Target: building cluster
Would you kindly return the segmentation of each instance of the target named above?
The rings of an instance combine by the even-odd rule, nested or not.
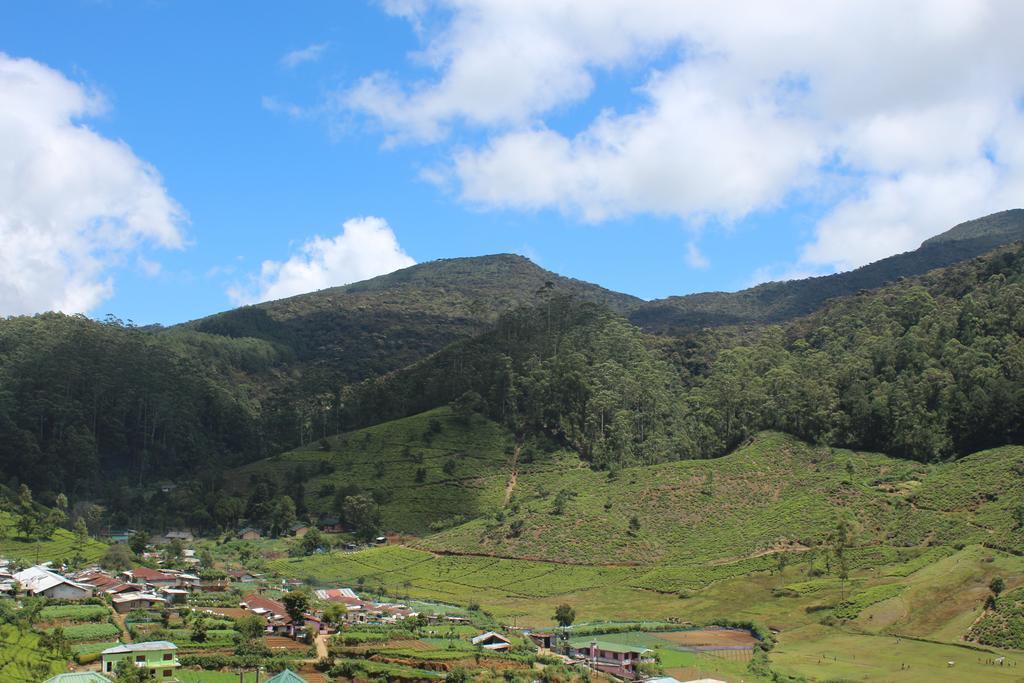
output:
[[[315,592],[317,598],[325,602],[344,605],[347,610],[344,619],[346,623],[395,623],[419,614],[406,605],[399,603],[379,602],[361,598],[351,589],[345,588],[319,590]]]

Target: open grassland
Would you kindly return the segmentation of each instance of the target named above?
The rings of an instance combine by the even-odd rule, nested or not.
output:
[[[0,511],[0,557],[25,562],[70,560],[77,555],[87,562],[92,562],[98,559],[106,549],[106,545],[92,539],[82,543],[74,533],[62,528],[57,528],[49,539],[23,539],[16,527],[17,517],[12,513]]]
[[[0,683],[25,683],[29,681],[40,681],[63,671],[66,663],[57,659],[52,653],[39,648],[39,636],[33,633],[21,630],[11,624],[1,624],[0,629]]]
[[[305,481],[308,505],[316,512],[331,511],[334,499],[332,489],[354,485],[367,492],[376,492],[387,501],[381,508],[383,525],[388,530],[421,533],[428,531],[431,524],[449,524],[470,519],[501,506],[514,449],[514,439],[509,432],[497,424],[478,415],[465,419],[458,418],[446,407],[326,439],[327,451],[320,442],[245,466],[231,474],[236,487],[242,491],[254,475],[280,481],[301,467],[308,477]]]
[[[778,644],[771,654],[772,667],[781,673],[814,680],[893,681],[904,683],[930,683],[936,681],[994,681],[1019,682],[1024,676],[1024,652],[980,651],[951,644],[940,644],[890,636],[859,634],[819,625],[813,625],[780,635]],[[1008,659],[1003,667],[991,662],[1003,654]]]

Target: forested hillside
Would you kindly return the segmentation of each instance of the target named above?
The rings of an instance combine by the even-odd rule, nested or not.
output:
[[[359,284],[241,309],[174,328],[137,328],[113,319],[103,322],[55,314],[0,320],[0,477],[8,484],[28,483],[45,498],[58,492],[104,498],[115,509],[163,476],[216,482],[220,471],[348,431],[452,404],[458,412],[484,414],[524,441],[551,442],[572,450],[593,468],[609,469],[723,455],[762,429],[781,430],[815,443],[869,450],[930,462],[1024,440],[1024,258],[1019,244],[916,277],[904,277],[927,261],[928,249],[976,249],[979,240],[1004,240],[1016,234],[1022,212],[1007,212],[956,228],[923,249],[876,265],[899,282],[830,301],[822,309],[783,323],[673,330],[676,336],[654,336],[622,317],[637,309],[638,300],[546,272],[517,255],[433,262]],[[190,492],[213,520],[210,483]],[[787,284],[814,289],[822,280]]]
[[[761,429],[778,429],[818,442],[880,451],[922,460],[933,460],[1024,439],[1024,256],[1019,244],[979,259],[836,302],[823,311],[784,325],[706,332],[668,344],[648,336],[609,311],[562,298],[503,316],[490,333],[455,345],[408,369],[358,385],[347,398],[346,410],[356,425],[403,416],[460,398],[517,430],[555,436],[598,466],[611,467],[720,455]]]
[[[0,471],[8,484],[26,483],[40,491],[88,492],[117,475],[137,484],[159,477],[200,470],[215,463],[229,463],[258,456],[261,448],[258,409],[244,382],[246,373],[259,373],[280,360],[274,347],[254,339],[234,340],[190,333],[155,335],[111,319],[102,323],[79,316],[47,315],[0,320]]]
[[[781,322],[814,312],[830,300],[873,288],[982,255],[999,246],[1024,238],[1024,210],[1018,209],[997,213],[959,225],[924,242],[919,249],[892,256],[851,271],[832,275],[780,282],[771,282],[737,292],[709,292],[669,298],[643,303],[630,314],[631,321],[651,332],[662,334],[683,334],[705,327],[740,324]]]

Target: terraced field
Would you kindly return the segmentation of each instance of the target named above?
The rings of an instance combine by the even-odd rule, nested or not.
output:
[[[305,484],[308,505],[316,512],[329,511],[333,502],[333,494],[317,495],[326,486],[346,486],[354,483],[364,490],[385,492],[390,500],[381,507],[384,528],[402,532],[427,533],[433,523],[456,523],[476,517],[501,507],[515,440],[509,432],[497,424],[477,415],[468,420],[459,419],[446,407],[414,416],[326,439],[329,449],[325,451],[319,443],[251,464],[234,471],[232,478],[240,490],[247,486],[252,474],[279,480],[301,466],[310,475]]]
[[[16,528],[16,517],[12,513],[0,511],[0,557],[27,562],[46,561],[57,561],[74,558],[78,553],[86,562],[92,562],[98,559],[106,549],[105,545],[91,538],[83,544],[74,533],[59,527],[49,539],[35,540],[25,540],[19,537],[19,533]]]
[[[23,683],[42,680],[63,671],[65,667],[65,662],[58,660],[49,652],[42,650],[38,647],[39,636],[30,632],[22,631],[12,625],[2,624],[0,628],[0,683]]]

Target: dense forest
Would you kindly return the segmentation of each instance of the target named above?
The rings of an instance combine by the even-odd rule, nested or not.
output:
[[[238,511],[216,509],[219,472],[326,436],[449,404],[461,411],[479,411],[510,427],[519,437],[559,441],[598,469],[722,455],[762,428],[782,430],[814,442],[879,451],[929,462],[1024,439],[1024,258],[1019,244],[909,278],[945,245],[961,250],[1016,236],[1022,212],[1008,212],[955,228],[920,250],[869,266],[893,283],[831,299],[858,279],[816,279],[787,284],[789,293],[819,288],[814,297],[796,297],[811,312],[799,318],[736,325],[670,326],[664,335],[636,325],[639,300],[546,272],[519,256],[437,261],[355,285],[254,306],[168,329],[54,314],[0,319],[0,481],[14,491],[25,482],[48,503],[62,492],[76,500],[92,498],[126,513],[167,478],[180,484],[175,499],[203,509],[208,524]],[[179,519],[177,502],[150,508]]]
[[[704,331],[672,341],[651,337],[605,309],[557,297],[503,316],[489,334],[456,344],[410,368],[354,386],[345,400],[350,424],[361,425],[411,414],[450,401],[466,401],[521,432],[543,432],[561,439],[598,466],[614,467],[723,454],[760,429],[779,429],[816,442],[880,451],[921,460],[937,460],[1024,438],[1024,257],[1018,245],[972,261],[836,302],[820,312],[784,325]]]

